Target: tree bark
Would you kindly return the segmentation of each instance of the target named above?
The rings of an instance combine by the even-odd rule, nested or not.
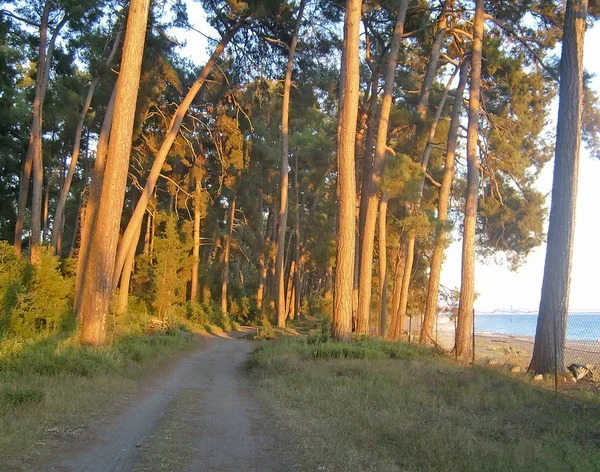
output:
[[[455,159],[464,90],[466,85],[469,62],[465,59],[461,65],[459,82],[455,95],[451,119],[449,127],[444,170],[438,198],[438,224],[431,261],[427,297],[423,324],[420,336],[420,344],[430,344],[434,341],[433,330],[437,314],[440,278],[444,252],[447,242],[448,208],[455,168]]]
[[[394,31],[385,78],[385,82],[377,132],[374,161],[367,187],[361,191],[367,192],[367,201],[365,209],[364,227],[361,236],[359,291],[359,302],[356,332],[360,334],[368,334],[369,330],[373,256],[375,230],[377,218],[377,210],[379,202],[379,186],[383,171],[387,146],[387,138],[389,121],[398,55],[404,32],[404,22],[408,5],[408,0],[401,0]]]
[[[32,126],[30,134],[28,148],[20,181],[18,203],[18,209],[15,232],[14,247],[17,254],[21,256],[22,250],[22,235],[24,227],[24,217],[27,201],[31,176],[34,165],[39,165],[37,156],[41,155],[42,123],[42,112],[45,93],[44,89],[45,79],[45,75],[47,48],[47,41],[48,25],[52,2],[48,0],[45,3],[41,18],[37,70],[35,93],[33,105],[33,109]],[[40,168],[37,175],[41,172]]]
[[[447,31],[447,18],[448,12],[452,5],[452,0],[445,0],[442,6],[442,10],[438,24],[438,28],[431,49],[428,65],[421,89],[419,102],[417,108],[417,114],[422,120],[426,118],[430,92],[433,84],[442,47]]]
[[[338,208],[336,249],[335,291],[332,330],[332,335],[337,341],[350,342],[351,336],[353,278],[355,250],[355,218],[356,188],[355,165],[355,137],[358,111],[359,89],[359,61],[360,25],[362,0],[347,0],[344,27],[344,44],[341,67],[339,119],[337,135],[337,165],[338,171],[337,182]]]
[[[449,93],[450,88],[459,69],[456,68],[448,80],[429,131],[428,139],[421,161],[421,168],[422,172],[417,199],[413,204],[407,206],[407,215],[419,215],[423,194],[426,174],[431,153],[433,149],[437,127]],[[412,266],[414,259],[414,253],[417,234],[416,230],[412,229],[408,230],[406,249],[407,251],[405,268],[403,277],[398,319],[403,320],[407,311],[409,290],[411,281],[412,271]]]
[[[389,198],[386,192],[382,192],[379,208],[379,226],[378,230],[379,240],[379,311],[379,335],[385,337],[386,333],[387,315],[387,284],[388,280],[387,267],[387,244],[386,240],[387,230],[387,222],[386,224],[388,202]]]
[[[229,263],[231,240],[233,232],[236,203],[236,197],[234,196],[230,205],[230,210],[228,220],[228,231],[226,237],[223,260],[224,267],[223,268],[223,277],[221,295],[221,308],[224,314],[228,312],[227,296],[230,270],[229,267]]]
[[[88,255],[87,279],[83,289],[81,342],[94,345],[101,345],[105,342],[106,322],[113,290],[112,283],[117,245],[126,187],[134,121],[150,0],[131,0],[129,10],[119,78],[116,86],[115,115],[113,120],[104,176],[96,220]]]
[[[471,62],[471,71],[469,109],[467,136],[467,190],[464,221],[461,275],[461,286],[455,347],[457,357],[467,362],[472,356],[473,309],[475,294],[475,245],[477,210],[479,187],[479,180],[478,131],[478,121],[480,110],[480,97],[482,53],[484,26],[484,0],[476,0],[476,5],[473,36],[473,48]]]
[[[84,286],[88,280],[89,253],[92,235],[94,235],[106,164],[106,159],[108,151],[108,146],[114,113],[117,86],[115,85],[108,104],[100,133],[97,147],[95,164],[92,173],[88,199],[82,213],[80,245],[77,262],[77,266],[75,286],[74,312],[77,320],[81,318],[82,303],[82,299],[84,292]]]
[[[285,326],[286,310],[285,276],[284,271],[284,246],[288,212],[288,177],[289,143],[289,114],[291,83],[294,57],[305,4],[305,0],[301,0],[294,31],[289,49],[289,53],[284,83],[284,90],[282,100],[282,116],[281,120],[282,132],[282,154],[280,184],[280,213],[278,235],[278,247],[276,259],[277,299],[277,324],[280,328]]]
[[[40,72],[42,76],[42,82],[38,93],[38,83],[36,79],[36,95],[34,101],[34,118],[31,132],[33,149],[32,154],[32,206],[31,239],[30,244],[31,260],[33,264],[40,264],[42,209],[43,179],[43,155],[42,151],[43,119],[43,107],[45,96],[48,86],[52,54],[56,40],[60,31],[67,21],[66,15],[55,28],[48,45],[47,51],[42,52],[42,41],[40,38],[40,51],[38,67],[42,67],[38,72],[38,80]],[[46,38],[44,37],[44,46]]]
[[[565,338],[569,304],[570,280],[575,222],[582,119],[583,75],[583,50],[588,0],[568,0],[565,15],[560,70],[560,83],[554,170],[547,246],[539,312],[533,354],[529,369],[539,373],[563,373],[565,369],[564,358]]]
[[[98,75],[91,82],[77,123],[74,144],[68,171],[64,182],[61,189],[54,217],[54,222],[51,240],[51,245],[54,249],[54,253],[58,253],[58,243],[63,227],[64,209],[72,181],[77,165],[80,149],[83,128],[88,111],[96,88],[102,75]],[[105,63],[105,67],[110,67],[115,57],[122,34],[122,28],[116,34],[113,46]]]
[[[196,177],[195,190],[194,218],[193,241],[193,253],[192,251],[193,262],[191,280],[190,298],[192,302],[198,302],[198,283],[200,255],[200,237],[201,215],[200,201],[202,192],[200,179]]]
[[[244,23],[240,21],[233,26],[223,37],[216,47],[207,63],[199,76],[190,88],[184,99],[178,107],[172,119],[161,146],[155,158],[142,193],[124,233],[118,248],[113,279],[113,288],[116,284],[123,267],[130,245],[135,243],[135,236],[143,221],[143,217],[168,154],[179,132],[183,120],[190,106],[227,44]]]

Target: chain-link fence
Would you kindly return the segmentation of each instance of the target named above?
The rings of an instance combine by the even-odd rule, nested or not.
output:
[[[474,320],[475,351],[475,362],[492,365],[506,365],[524,370],[528,367],[532,355],[537,321],[537,312],[509,312],[500,310],[491,312],[476,312]],[[588,310],[584,311],[571,311],[568,318],[564,356],[566,367],[572,364],[591,365],[596,374],[600,374],[600,310]],[[455,340],[456,321],[454,317],[441,314],[436,320],[434,335],[436,344],[449,353],[453,351]],[[418,342],[422,321],[421,317],[413,316],[407,320],[406,330],[409,342]]]

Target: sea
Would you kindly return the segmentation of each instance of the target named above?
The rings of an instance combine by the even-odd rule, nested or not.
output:
[[[521,314],[517,313],[505,314],[476,314],[475,319],[475,331],[482,334],[499,334],[513,336],[535,336],[537,321],[537,314]],[[595,313],[577,313],[569,314],[567,325],[567,329],[566,336],[568,340],[573,340],[593,342],[600,342],[600,312]]]

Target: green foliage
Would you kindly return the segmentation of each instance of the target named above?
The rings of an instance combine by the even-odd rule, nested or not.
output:
[[[155,241],[155,263],[152,271],[153,291],[153,307],[156,315],[163,320],[171,306],[185,300],[187,280],[189,276],[189,247],[184,242],[178,228],[176,216],[172,215],[164,216],[164,228]]]
[[[34,266],[20,259],[8,255],[9,251],[15,252],[9,245],[1,244],[0,249],[4,262],[0,271],[0,294],[3,300],[4,309],[3,322],[5,329],[10,335],[25,339],[30,339],[40,335],[46,335],[55,333],[65,326],[70,314],[72,286],[72,280],[61,275],[58,259],[47,250],[42,250],[40,266]]]
[[[234,322],[230,316],[222,311],[219,305],[212,302],[205,303],[187,302],[183,306],[186,319],[195,325],[203,328],[213,326],[228,331],[232,329],[234,325]]]

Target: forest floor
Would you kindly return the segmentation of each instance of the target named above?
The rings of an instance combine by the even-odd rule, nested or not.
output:
[[[281,438],[281,433],[275,429],[254,399],[243,371],[248,356],[256,348],[256,343],[241,338],[249,333],[243,331],[238,333],[207,335],[199,347],[190,352],[180,354],[159,369],[148,373],[139,380],[138,388],[128,393],[126,402],[120,405],[117,398],[112,412],[95,423],[83,428],[74,435],[50,437],[43,446],[35,466],[27,470],[93,472],[139,471],[149,472],[156,471],[287,471],[282,458],[275,451],[275,437]]]

